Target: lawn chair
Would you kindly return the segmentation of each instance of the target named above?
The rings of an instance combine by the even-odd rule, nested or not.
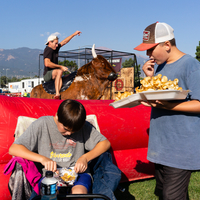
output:
[[[69,194],[70,192],[65,193],[67,194],[58,194],[57,197],[58,199],[77,198],[87,198],[91,199],[95,198],[99,198],[107,200],[112,200],[107,196],[111,196],[112,199],[115,199],[113,191],[116,189],[120,181],[121,177],[121,172],[117,167],[112,164],[112,157],[110,153],[111,152],[106,152],[100,156],[92,161],[90,164],[92,170],[93,176],[93,184],[97,184],[96,185],[93,189],[93,194]],[[36,120],[35,118],[26,117],[22,116],[19,116],[17,126],[15,132],[15,139],[17,139],[28,127],[32,122]],[[97,194],[95,193],[99,193],[99,184],[101,184],[104,186],[108,186],[106,185],[113,181],[116,183],[109,186],[111,186],[107,191],[106,195],[102,194]],[[96,117],[95,115],[87,115],[87,121],[88,121],[93,125],[100,131],[99,128]],[[41,195],[35,197],[32,199],[41,199]],[[101,186],[101,191],[105,192],[104,188],[102,187]],[[99,170],[99,166],[101,166],[100,168]]]

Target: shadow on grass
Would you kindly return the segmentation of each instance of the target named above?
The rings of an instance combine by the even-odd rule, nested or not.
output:
[[[129,190],[129,186],[131,183],[132,182],[127,182],[125,183],[120,183],[119,188],[114,192],[116,193],[114,193],[117,200],[135,200],[135,197],[134,196],[130,194]]]

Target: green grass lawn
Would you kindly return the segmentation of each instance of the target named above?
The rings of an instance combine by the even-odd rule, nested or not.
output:
[[[125,188],[125,190],[126,191],[122,192],[118,190],[115,193],[117,200],[158,200],[158,197],[154,195],[155,183],[155,179],[145,179],[147,180],[136,181],[132,182],[122,183],[119,185],[123,188]],[[200,198],[200,183],[199,185],[200,179],[200,171],[196,172],[193,172],[190,180],[189,189],[189,194],[190,200],[199,200]]]

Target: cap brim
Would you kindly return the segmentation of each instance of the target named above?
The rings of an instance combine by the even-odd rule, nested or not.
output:
[[[141,44],[134,48],[134,50],[143,51],[150,49],[157,45],[159,43],[149,44],[145,43],[141,43]]]

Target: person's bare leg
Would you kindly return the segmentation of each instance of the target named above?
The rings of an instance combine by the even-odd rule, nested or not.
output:
[[[62,78],[57,75],[55,79],[55,84],[56,96],[59,96],[60,94],[60,89],[61,89],[60,85],[62,85]]]
[[[86,187],[82,185],[75,185],[77,186],[73,186],[71,192],[73,194],[87,194],[88,192]],[[75,200],[80,200],[77,198],[75,198]],[[86,198],[84,198],[84,200],[89,200]],[[82,197],[81,199],[83,199]]]
[[[57,70],[53,70],[52,75],[52,79],[56,80],[55,81],[55,87],[56,95],[54,96],[60,96],[60,91],[62,84],[62,70],[56,69]]]

